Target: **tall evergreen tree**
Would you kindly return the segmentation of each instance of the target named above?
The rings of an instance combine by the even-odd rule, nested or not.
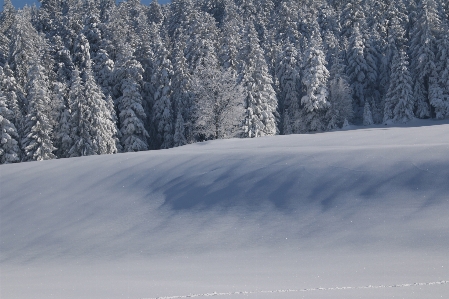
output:
[[[412,79],[409,72],[407,55],[404,49],[395,51],[391,68],[391,80],[385,101],[384,122],[388,123],[389,121],[400,122],[406,122],[414,118],[413,110],[414,106],[412,83]]]
[[[301,99],[301,103],[303,107],[303,116],[300,122],[300,130],[304,132],[309,131],[321,131],[325,129],[324,117],[326,110],[329,106],[328,99],[329,94],[327,86],[327,82],[329,78],[329,72],[326,67],[327,62],[326,62],[324,53],[322,49],[322,44],[321,37],[318,32],[315,31],[312,35],[308,46],[304,56],[302,68],[303,69],[301,81],[306,94]]]
[[[142,79],[143,70],[141,64],[133,57],[132,50],[128,47],[124,47],[122,52],[119,56],[114,73],[116,95],[118,95],[116,100],[117,104],[121,136],[121,142],[124,152],[148,150],[148,139],[149,135],[144,125],[146,117],[142,104],[143,99],[141,93],[142,91],[140,83]]]
[[[14,163],[20,161],[20,150],[18,140],[20,138],[14,125],[10,120],[13,116],[12,111],[8,109],[6,102],[6,98],[0,89],[0,164],[9,163]],[[0,66],[0,72],[2,72],[2,68]]]
[[[429,90],[431,82],[431,76],[435,74],[435,53],[437,36],[441,25],[441,21],[438,14],[435,0],[419,0],[418,5],[418,14],[415,22],[410,34],[411,38],[410,43],[410,49],[412,64],[411,66],[414,74],[414,96],[416,103],[416,117],[423,118],[431,117],[430,102],[433,101],[430,97],[436,93],[429,94]]]
[[[171,98],[172,91],[171,78],[173,74],[173,70],[168,52],[162,43],[159,41],[157,56],[158,58],[155,64],[155,71],[153,77],[153,84],[156,88],[156,91],[154,95],[154,101],[152,119],[156,130],[156,134],[154,142],[157,148],[169,148],[173,147],[173,132],[174,134],[173,126],[174,122],[173,115],[173,108]]]
[[[246,101],[245,105],[246,113],[244,128],[244,137],[254,137],[274,135],[278,133],[276,125],[277,101],[276,95],[272,86],[273,82],[268,72],[268,67],[254,27],[251,23],[246,25],[245,34],[245,48],[240,52],[241,57],[245,57],[244,62],[242,83],[246,91]]]
[[[182,39],[174,45],[172,61],[174,72],[172,78],[172,99],[174,107],[174,115],[176,115],[176,122],[174,136],[174,146],[180,146],[193,141],[192,126],[193,128],[191,119],[193,102],[193,93],[191,89],[191,75],[188,70],[187,63],[183,53],[184,45]]]
[[[301,82],[300,72],[301,72],[299,63],[297,60],[297,51],[293,44],[287,42],[282,52],[280,53],[279,62],[276,69],[276,74],[279,86],[279,91],[278,95],[280,116],[280,124],[279,126],[281,134],[288,134],[299,133],[298,129],[295,125],[295,121],[299,119],[300,115]]]
[[[39,60],[36,56],[36,60],[28,72],[27,77],[27,91],[28,111],[24,123],[24,135],[21,143],[23,152],[23,161],[34,161],[46,160],[55,158],[55,154],[51,153],[55,150],[52,140],[52,127],[47,113],[50,99],[48,78],[45,76],[45,72],[43,68],[39,63]]]
[[[352,95],[352,90],[348,82],[348,78],[345,74],[343,61],[337,54],[334,58],[330,72],[329,89],[329,99],[330,107],[326,113],[326,117],[328,121],[327,129],[331,130],[333,129],[342,128],[345,122],[349,122],[353,118]]]
[[[347,72],[353,91],[354,102],[356,111],[356,118],[361,116],[359,111],[365,104],[365,91],[367,83],[367,72],[368,67],[365,58],[365,46],[363,38],[357,25],[354,29],[353,35],[351,37],[350,48],[347,54],[347,59],[348,63]]]

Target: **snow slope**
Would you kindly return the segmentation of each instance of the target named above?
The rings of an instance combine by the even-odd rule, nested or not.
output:
[[[0,166],[0,298],[179,298],[215,296],[222,298],[449,298],[449,121],[415,121],[407,127],[374,127],[316,134],[207,142],[166,150],[24,163]]]

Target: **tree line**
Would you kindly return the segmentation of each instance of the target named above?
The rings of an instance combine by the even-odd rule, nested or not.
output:
[[[148,7],[137,0],[130,0],[116,4],[114,0],[42,0],[40,7],[26,7],[16,10],[9,0],[5,0],[0,17],[0,115],[1,135],[0,162],[5,163],[168,148],[206,140],[225,138],[250,138],[280,134],[293,134],[334,130],[351,124],[366,125],[409,121],[414,118],[432,118],[441,119],[449,117],[449,1],[439,0],[174,0],[169,5],[161,5],[155,0]]]

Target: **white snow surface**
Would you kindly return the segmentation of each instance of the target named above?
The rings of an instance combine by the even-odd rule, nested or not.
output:
[[[449,121],[413,121],[409,126],[374,126],[367,128],[352,127],[347,130],[314,134],[212,141],[166,150],[0,165],[0,298],[189,298],[193,297],[242,298],[308,298],[312,299],[367,298],[399,298],[416,299],[449,298]]]

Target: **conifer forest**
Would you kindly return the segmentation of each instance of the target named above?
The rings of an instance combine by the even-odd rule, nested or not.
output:
[[[129,0],[116,4],[115,0],[41,0],[40,7],[14,8],[9,0],[4,0],[3,10],[0,14],[0,122],[1,134],[0,163],[8,163],[171,148],[197,142],[215,139],[255,137],[329,131],[353,124],[361,125],[404,123],[416,118],[444,119],[449,117],[449,2],[445,0],[175,0],[162,6],[155,0],[148,7],[137,0]]]

